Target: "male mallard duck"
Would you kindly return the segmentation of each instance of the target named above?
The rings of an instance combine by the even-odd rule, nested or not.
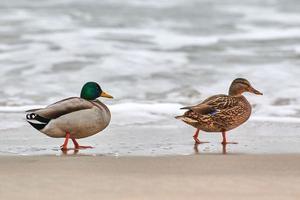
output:
[[[235,128],[247,121],[251,114],[251,106],[247,99],[242,95],[244,92],[248,92],[253,93],[259,95],[263,95],[262,93],[252,87],[248,80],[241,78],[236,78],[232,83],[229,89],[229,95],[223,95],[223,94],[211,96],[198,105],[180,108],[189,110],[181,116],[177,116],[176,118],[181,120],[197,129],[193,137],[197,144],[203,143],[198,138],[199,131],[202,130],[208,132],[222,132],[223,139],[222,144],[226,144],[230,143],[226,141],[226,132]]]
[[[85,148],[93,148],[89,146],[80,146],[75,139],[84,138],[95,134],[106,128],[110,122],[111,116],[110,112],[106,105],[97,100],[98,97],[114,98],[103,91],[97,83],[93,82],[88,82],[82,88],[80,97],[73,97],[62,100],[50,105],[45,108],[30,110],[26,111],[27,115],[26,116],[27,120],[34,128],[51,137],[58,138],[65,138],[64,144],[61,147],[62,150],[67,150],[68,139],[71,138],[76,149]]]

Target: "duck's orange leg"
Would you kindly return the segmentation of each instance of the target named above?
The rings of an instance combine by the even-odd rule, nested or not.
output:
[[[71,138],[74,144],[75,149],[81,149],[94,148],[91,146],[80,146],[76,140],[74,139],[76,138]]]
[[[199,140],[198,137],[200,129],[197,129],[193,137],[196,144],[206,143],[210,143],[208,142],[204,142]]]
[[[68,132],[66,132],[65,140],[63,144],[63,145],[60,146],[61,150],[67,150],[68,141],[70,137],[70,133]]]
[[[224,131],[223,130],[222,135],[223,140],[222,143],[223,145],[230,144],[239,144],[236,142],[227,142],[226,137],[226,132]]]

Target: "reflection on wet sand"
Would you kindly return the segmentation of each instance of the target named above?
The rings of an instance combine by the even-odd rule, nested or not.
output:
[[[62,151],[62,155],[77,155],[79,153],[79,149],[72,148],[70,149],[65,150],[67,149],[62,150],[64,149],[60,150]]]
[[[198,146],[202,144],[195,143],[194,146],[194,153],[197,154],[201,154],[200,150],[199,152],[199,147]],[[227,144],[222,144],[221,142],[222,148],[222,154],[227,154]],[[206,153],[208,152],[204,152],[204,151],[201,153]],[[210,153],[209,151],[208,153]]]

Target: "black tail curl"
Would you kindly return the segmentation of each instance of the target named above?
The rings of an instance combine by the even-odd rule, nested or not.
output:
[[[45,118],[35,113],[28,113],[26,116],[26,118],[29,124],[30,124],[35,128],[38,130],[40,130],[44,128],[50,121],[50,119]]]

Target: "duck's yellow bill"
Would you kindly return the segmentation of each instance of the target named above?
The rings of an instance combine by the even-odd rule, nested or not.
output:
[[[263,93],[261,93],[261,92],[257,90],[252,87],[250,88],[250,92],[251,92],[257,95],[263,95]]]
[[[102,92],[100,95],[100,97],[113,98],[113,96],[112,96],[107,93],[103,91]]]

